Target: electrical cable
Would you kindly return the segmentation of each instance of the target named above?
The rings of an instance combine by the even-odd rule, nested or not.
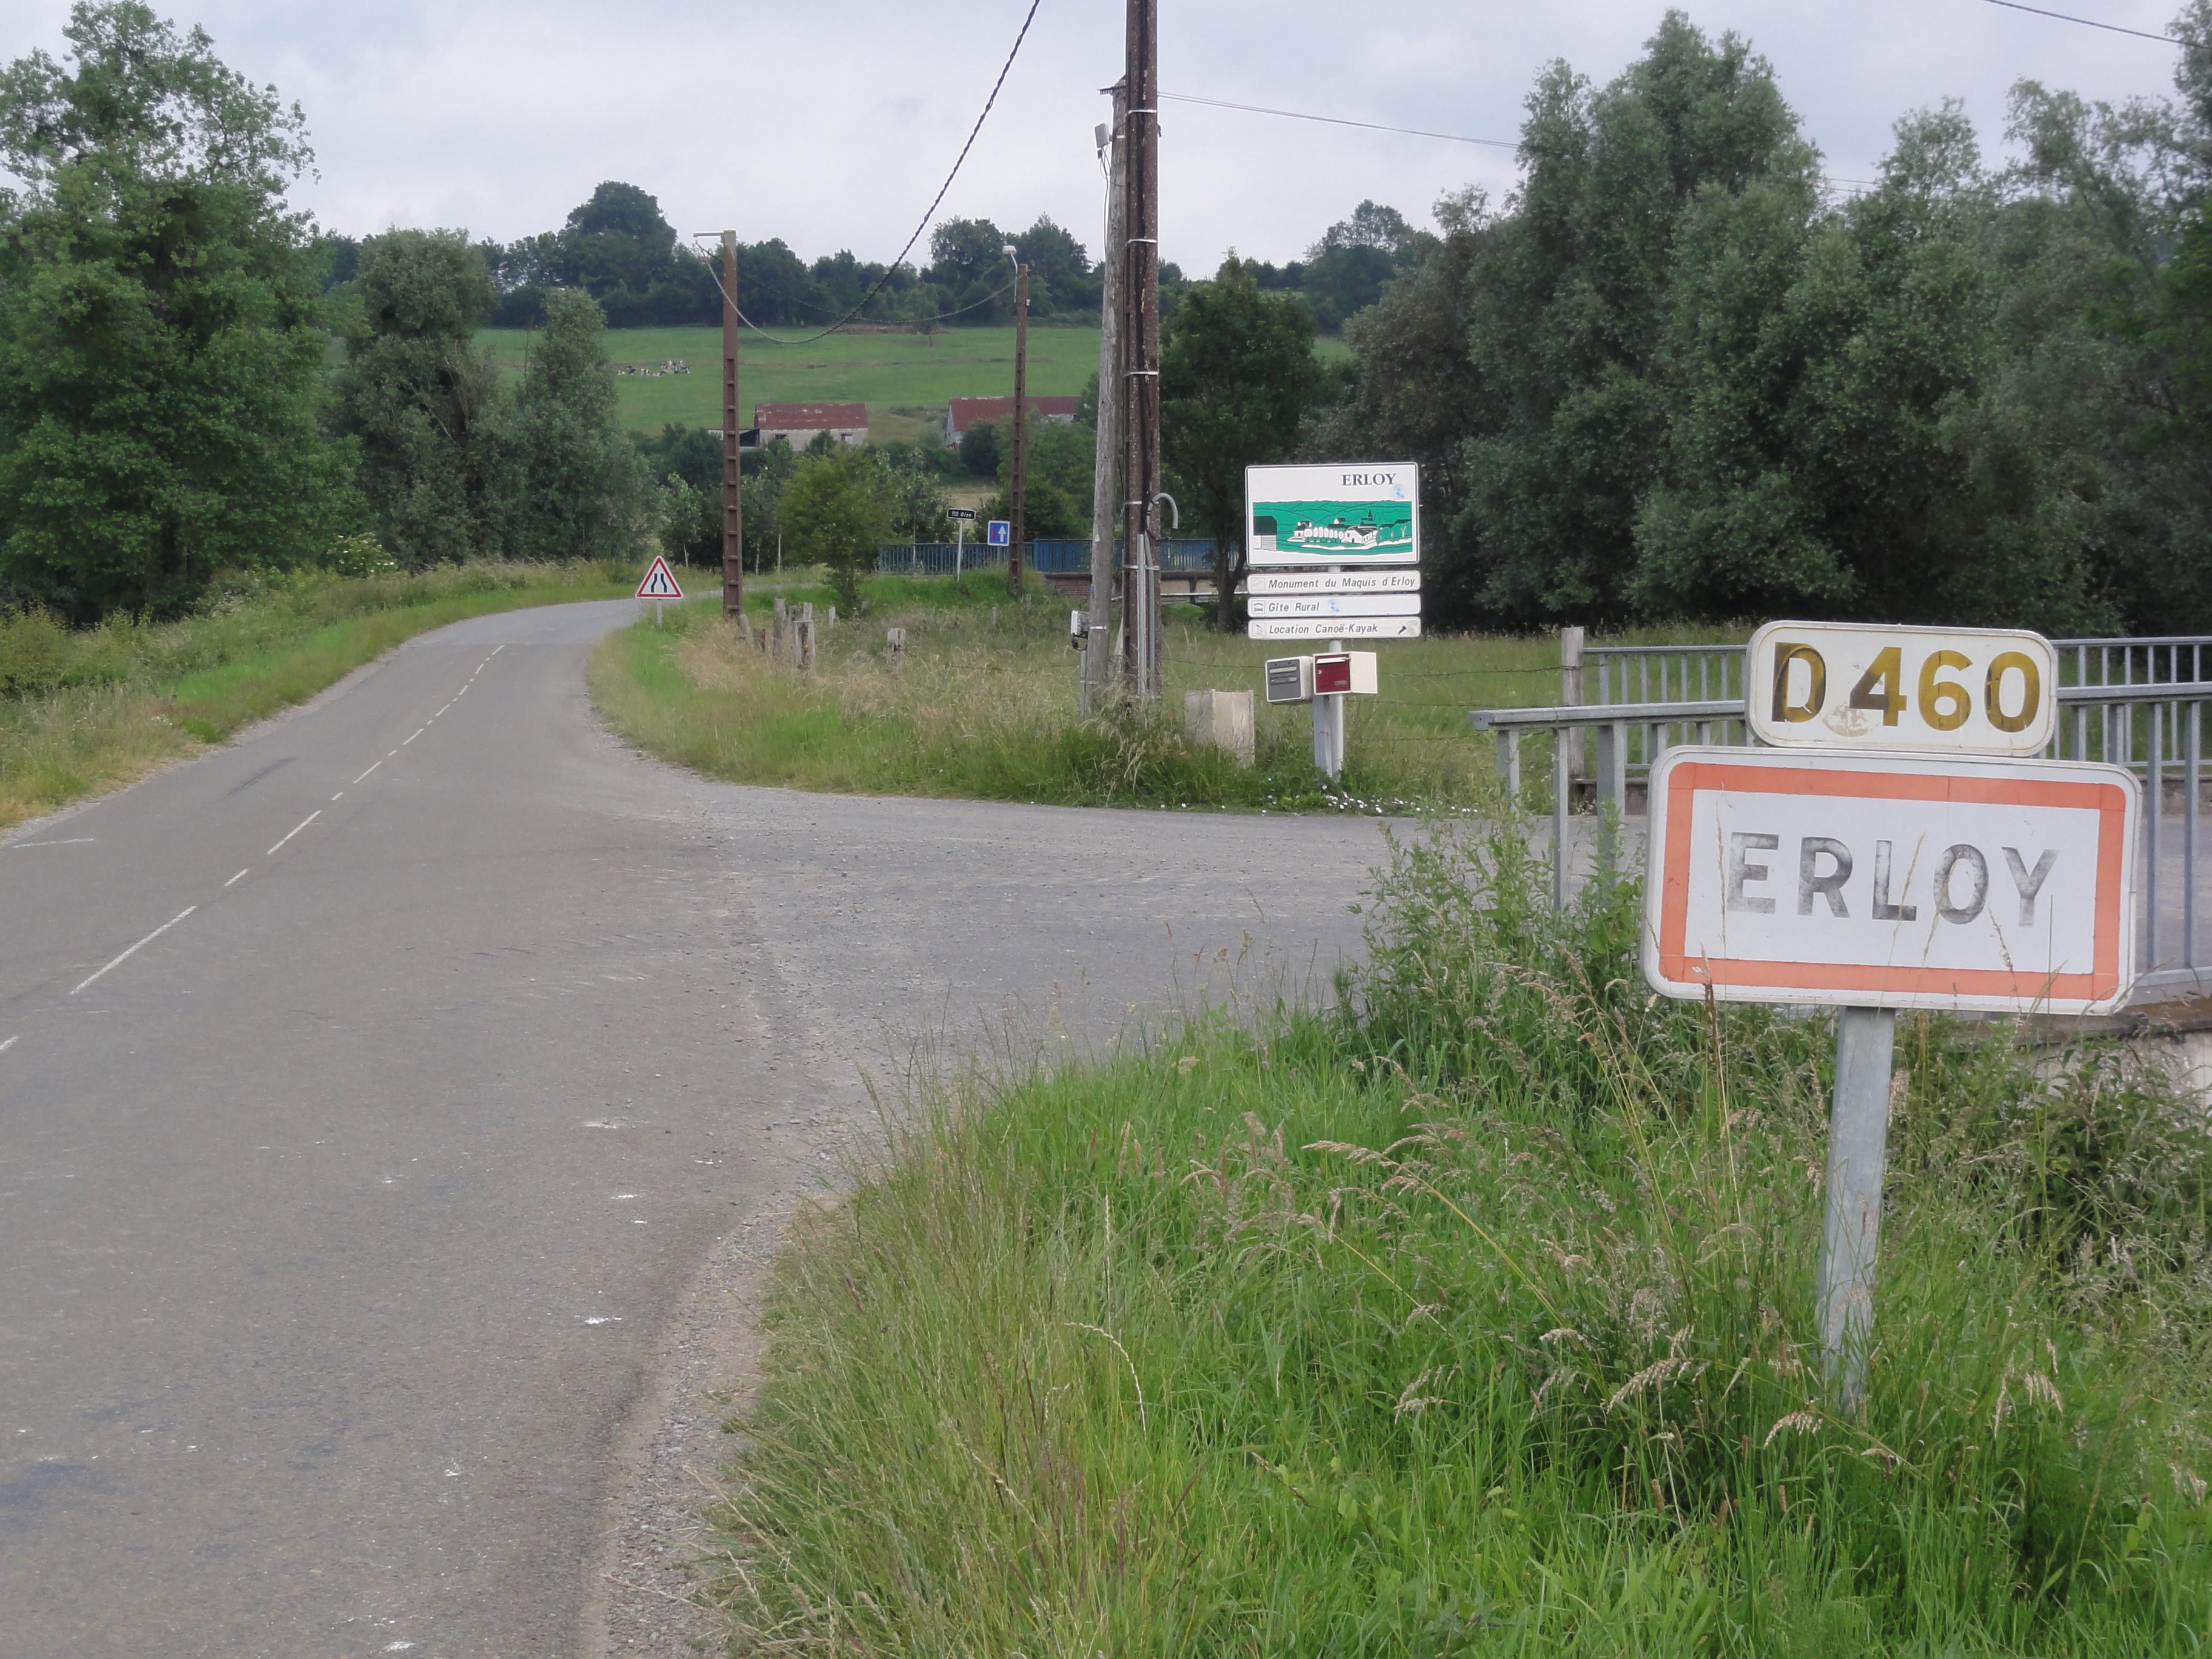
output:
[[[1401,127],[1273,107],[1251,105],[1194,95],[1161,92],[1160,99],[1219,109],[1340,125],[1402,136],[1411,136],[1487,148],[1518,151],[1523,148],[1522,143]],[[1875,181],[1823,175],[1823,182],[1871,188]],[[1993,0],[1993,3],[2008,3],[2008,0]]]
[[[2185,42],[2167,34],[2152,33],[2046,9],[2039,7],[2021,3],[2019,0],[1987,0],[1988,3],[2083,26],[2157,41],[2172,46],[2186,46]]]
[[[814,335],[781,344],[805,345],[837,331],[856,317],[882,293],[894,272],[901,267],[931,222],[957,176],[1000,94],[1042,0],[1032,0],[1020,29],[980,114],[945,179],[906,245],[887,266],[876,284],[843,318]]]
[[[823,337],[850,322],[854,313],[850,313],[838,324],[817,334],[796,341],[778,338],[754,323],[732,301],[732,307],[741,323],[769,344],[778,346],[803,345]],[[963,307],[937,313],[930,319],[909,319],[914,322],[939,322],[981,307],[1010,291],[1017,283],[1011,280],[1000,288]],[[717,288],[726,300],[730,296],[717,275],[714,279]]]

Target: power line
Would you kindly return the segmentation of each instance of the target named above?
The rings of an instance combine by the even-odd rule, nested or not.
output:
[[[1503,140],[1401,127],[1267,106],[1261,106],[1189,94],[1163,92],[1158,95],[1164,100],[1225,110],[1344,126],[1402,136],[1411,136],[1480,147],[1517,151],[1524,148],[1521,142]],[[1824,183],[1874,188],[1875,181],[1823,175]],[[2007,3],[2008,0],[1993,0],[1996,3]]]
[[[803,345],[833,334],[861,313],[884,290],[894,273],[902,266],[939,209],[965,161],[1005,82],[1042,0],[1032,0],[1020,29],[980,114],[944,183],[898,256],[888,264],[876,284],[845,316],[815,335],[779,344]]]
[[[2018,0],[1987,0],[1988,3],[2087,27],[2160,42],[2171,46],[2181,46],[2186,44],[2168,34],[2151,33],[2091,19],[2072,15],[2022,3]]]
[[[798,340],[781,339],[752,322],[734,303],[739,322],[770,344],[779,346],[802,345],[821,338],[850,321],[858,308],[833,327],[820,333]],[[965,306],[937,313],[933,318],[907,319],[911,323],[917,324],[943,321],[982,307],[1007,293],[1015,286],[1015,279],[1010,279],[1006,283]],[[720,278],[715,277],[718,291],[721,289]]]

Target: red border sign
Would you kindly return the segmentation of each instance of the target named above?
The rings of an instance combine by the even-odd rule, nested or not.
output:
[[[1800,752],[1711,749],[1673,750],[1653,769],[1645,951],[1647,978],[1667,994],[1729,1000],[2013,1011],[2084,1012],[2122,1002],[2133,981],[2133,871],[2140,789],[2132,775],[2117,767],[2082,763],[1831,754],[1816,762]],[[2093,880],[2093,945],[2085,964],[2051,969],[2029,960],[2012,966],[2004,939],[1994,936],[1995,968],[1929,962],[1925,938],[1936,911],[1917,933],[1865,924],[1866,944],[1905,948],[1858,962],[1712,950],[1711,939],[1728,938],[1726,918],[1692,917],[1694,878],[1698,839],[1692,828],[1701,799],[1720,795],[1738,805],[1761,797],[1791,829],[1821,825],[1823,803],[1897,802],[1901,830],[1915,817],[1915,807],[1995,807],[2093,815],[2095,868],[2072,881]],[[1798,911],[1817,920],[1796,925],[1808,939],[1828,908],[1802,903]]]

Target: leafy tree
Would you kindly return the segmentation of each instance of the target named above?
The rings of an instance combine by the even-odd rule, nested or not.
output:
[[[824,565],[848,612],[857,614],[862,607],[861,577],[873,567],[878,549],[891,535],[892,518],[877,459],[865,449],[840,449],[803,457],[783,493],[781,513],[784,531],[799,561]]]
[[[960,434],[959,454],[962,465],[970,475],[983,477],[996,477],[1001,471],[1002,460],[1010,460],[1011,445],[1002,445],[995,422],[979,422],[969,426]]]
[[[1232,253],[1212,281],[1191,285],[1163,340],[1161,369],[1163,459],[1186,522],[1215,537],[1216,623],[1225,630],[1234,626],[1239,609],[1232,596],[1246,574],[1247,551],[1243,541],[1243,475],[1246,466],[1287,459],[1294,452],[1302,422],[1314,411],[1324,383],[1314,354],[1315,323],[1301,299],[1262,291]]]
[[[997,294],[1010,284],[1014,273],[1004,251],[1011,240],[988,219],[953,219],[941,222],[931,234],[932,263],[923,279],[946,290],[951,304],[946,309],[963,308],[963,322],[1004,322],[1012,315],[1012,294]],[[985,303],[985,295],[997,295]]]
[[[495,296],[481,254],[460,231],[398,230],[363,244],[346,366],[337,379],[337,422],[357,446],[360,482],[382,543],[403,565],[416,567],[483,554],[495,539],[494,501],[505,456],[499,434],[501,398],[497,372],[488,351],[475,345],[475,332]]]
[[[318,419],[323,336],[317,325],[319,276],[306,217],[288,210],[284,191],[312,161],[300,112],[220,63],[204,32],[180,34],[143,4],[79,0],[66,27],[70,69],[36,50],[0,72],[0,168],[19,182],[0,194],[0,588],[86,622],[118,606],[167,615],[191,605],[219,568],[297,566],[323,553],[357,514],[341,451],[324,436]]]
[[[1042,215],[1030,229],[1011,239],[1022,261],[1031,267],[1030,307],[1033,316],[1057,314],[1089,319],[1098,317],[1103,298],[1103,279],[1076,237]]]
[[[763,571],[776,564],[778,539],[782,529],[781,506],[785,489],[797,469],[799,460],[787,441],[780,437],[769,444],[740,454],[741,499],[745,556],[749,568]],[[717,557],[719,558],[720,518],[717,514]]]
[[[688,564],[718,565],[720,558],[722,455],[720,441],[702,428],[667,424],[657,436],[635,435],[633,441],[648,477],[660,494],[662,550]]]
[[[869,447],[868,451],[877,464],[884,499],[890,520],[890,535],[894,539],[933,541],[942,538],[945,527],[944,498],[934,471],[919,451],[911,445]]]
[[[1349,218],[1331,227],[1309,252],[1296,283],[1322,331],[1337,332],[1348,319],[1377,302],[1389,282],[1412,266],[1431,239],[1413,229],[1395,209],[1364,200]],[[1281,279],[1263,282],[1258,270],[1252,275],[1264,287],[1278,286]],[[1277,276],[1268,266],[1267,276]]]
[[[547,296],[545,328],[536,342],[503,435],[505,495],[501,514],[505,545],[511,554],[532,558],[596,559],[627,557],[640,540],[646,475],[635,447],[617,428],[615,383],[604,347],[604,318],[597,301],[577,289],[561,289]]]

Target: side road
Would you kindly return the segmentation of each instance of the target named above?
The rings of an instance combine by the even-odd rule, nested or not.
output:
[[[1358,934],[1349,905],[1379,849],[1374,824],[817,798],[707,784],[622,750],[592,718],[580,673],[589,643],[635,613],[615,602],[489,617],[422,637],[314,708],[0,846],[0,1654],[506,1656],[681,1650],[684,1609],[656,1592],[716,1451],[701,1389],[732,1381],[718,1335],[792,1205],[818,1188],[869,1120],[861,1076],[933,1031],[965,1046],[1020,1006],[1020,1042],[1103,1041],[1127,1013],[1241,967],[1243,984],[1327,969]]]

